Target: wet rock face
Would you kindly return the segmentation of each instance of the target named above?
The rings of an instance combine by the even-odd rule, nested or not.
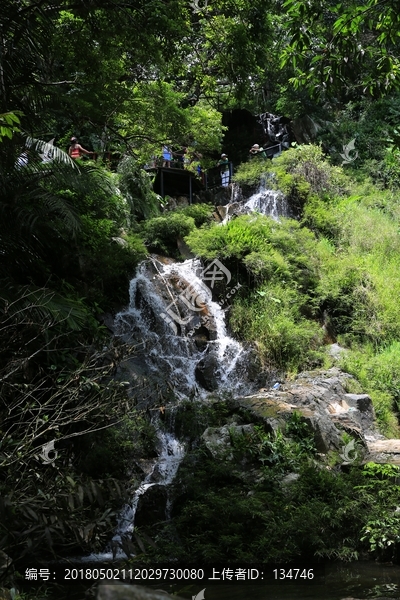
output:
[[[325,453],[331,450],[338,450],[343,446],[342,433],[345,431],[357,437],[367,446],[367,442],[384,437],[375,430],[374,420],[375,416],[371,398],[366,394],[348,394],[345,386],[352,377],[336,368],[326,370],[302,373],[292,382],[285,383],[278,389],[263,389],[253,395],[235,399],[231,401],[236,409],[249,411],[255,420],[264,422],[269,430],[273,431],[284,426],[294,411],[300,413],[313,432],[316,446],[319,452]]]
[[[214,391],[218,389],[219,383],[218,375],[219,369],[219,362],[218,358],[215,353],[211,352],[200,360],[196,367],[195,374],[196,380],[202,387],[208,391]]]
[[[144,495],[140,496],[135,516],[135,525],[138,527],[150,526],[158,522],[165,520],[166,516],[167,491],[165,485],[154,484],[145,491]]]

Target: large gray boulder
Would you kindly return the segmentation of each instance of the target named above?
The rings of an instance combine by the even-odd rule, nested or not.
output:
[[[249,412],[253,420],[263,422],[271,432],[283,426],[295,411],[300,414],[313,432],[317,449],[322,453],[339,449],[343,446],[342,437],[343,430],[356,436],[366,445],[366,439],[381,437],[374,427],[374,412],[371,399],[367,394],[355,394],[347,393],[347,387],[353,378],[335,367],[331,369],[300,373],[293,382],[287,382],[277,390],[271,389],[261,389],[258,393],[233,400],[234,408],[244,413]]]
[[[201,438],[211,455],[215,458],[223,458],[229,460],[233,459],[232,448],[232,437],[248,435],[252,433],[254,428],[253,424],[239,425],[232,423],[218,428],[210,427],[205,430],[201,437]]]

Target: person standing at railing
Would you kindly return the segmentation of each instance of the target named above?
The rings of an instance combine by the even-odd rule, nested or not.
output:
[[[79,158],[84,154],[94,156],[95,153],[87,150],[82,147],[78,142],[77,138],[72,136],[71,140],[71,144],[69,148],[69,156],[74,159],[78,159]]]
[[[220,166],[221,181],[221,185],[224,187],[228,187],[230,178],[230,173],[229,160],[227,155],[223,153],[220,160],[218,161],[217,165]]]
[[[171,165],[172,155],[171,150],[168,145],[164,145],[162,149],[163,165],[161,166],[166,167],[170,167]]]
[[[250,150],[250,157],[252,158],[256,156],[264,158],[266,158],[266,153],[265,155],[264,149],[257,144],[254,144]]]

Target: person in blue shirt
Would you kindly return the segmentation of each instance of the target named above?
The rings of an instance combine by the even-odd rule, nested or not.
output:
[[[162,149],[163,163],[163,167],[169,167],[171,166],[172,154],[170,148],[166,145],[164,145]]]

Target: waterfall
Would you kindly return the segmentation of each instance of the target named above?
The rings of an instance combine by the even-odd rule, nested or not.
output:
[[[116,331],[129,343],[140,343],[139,353],[143,355],[149,372],[158,377],[162,374],[163,380],[168,379],[178,398],[203,397],[218,387],[238,393],[243,376],[243,362],[247,353],[241,344],[228,335],[225,320],[226,305],[215,302],[212,298],[213,288],[217,281],[230,281],[231,275],[218,260],[205,269],[197,258],[180,263],[164,262],[155,258],[141,264],[130,285],[130,303],[128,308],[116,316]],[[207,281],[211,282],[208,288]]]
[[[174,479],[185,453],[184,445],[177,440],[172,433],[163,431],[156,425],[156,432],[159,445],[159,455],[150,472],[136,490],[130,503],[125,506],[119,516],[117,527],[110,546],[114,548],[114,556],[123,558],[125,554],[122,548],[124,538],[130,537],[134,529],[135,517],[140,497],[145,494],[148,489],[155,485],[168,486]],[[166,518],[170,510],[170,502],[167,501],[166,512]],[[106,555],[111,558],[113,553],[111,552]]]
[[[158,443],[158,456],[149,472],[134,493],[130,502],[125,505],[119,516],[117,526],[113,537],[111,541],[107,546],[104,552],[97,554],[92,554],[82,559],[85,562],[103,562],[118,559],[126,558],[127,554],[125,545],[127,540],[131,539],[135,523],[135,517],[141,495],[142,497],[148,489],[155,485],[158,485],[167,487],[173,480],[185,453],[184,445],[175,438],[173,434],[162,430],[159,421],[155,420],[153,424],[155,427]],[[166,511],[166,518],[170,510],[170,502],[167,502]]]
[[[279,220],[280,217],[289,217],[289,208],[285,196],[281,191],[269,189],[264,180],[260,185],[260,186],[257,192],[244,202],[243,206],[244,212],[257,212],[267,216],[269,216],[275,220]]]
[[[240,189],[237,184],[233,184],[232,189],[232,201],[224,207],[225,211],[225,216],[222,221],[222,225],[226,223],[231,219],[234,214],[239,215],[255,212],[268,216],[277,221],[281,218],[290,216],[290,210],[286,199],[283,193],[278,190],[270,189],[267,184],[267,177],[264,177],[259,186],[258,190],[245,200],[240,200],[241,196]]]
[[[264,113],[259,115],[258,116],[258,121],[263,127],[264,134],[268,139],[269,144],[273,145],[279,143],[285,148],[290,148],[290,133],[289,124],[290,122],[288,118],[281,116],[277,116],[270,113]]]
[[[205,268],[197,258],[178,263],[155,257],[141,263],[130,285],[130,302],[128,308],[120,312],[115,319],[116,334],[137,348],[137,354],[149,373],[171,383],[178,403],[182,399],[205,399],[210,391],[228,391],[238,395],[244,393],[251,388],[247,375],[249,351],[228,334],[225,321],[225,299],[217,303],[213,298],[214,288],[223,281],[231,297],[239,287],[229,286],[231,274],[221,262],[216,259]],[[114,536],[103,553],[86,557],[85,561],[105,561],[124,557],[129,551],[129,542],[134,531],[135,519],[141,498],[149,489],[156,485],[167,487],[173,480],[185,453],[184,444],[177,440],[173,431],[161,426],[159,418],[153,420],[158,442],[157,447],[158,457],[127,505],[121,510]],[[171,508],[168,496],[165,512],[167,518]]]

